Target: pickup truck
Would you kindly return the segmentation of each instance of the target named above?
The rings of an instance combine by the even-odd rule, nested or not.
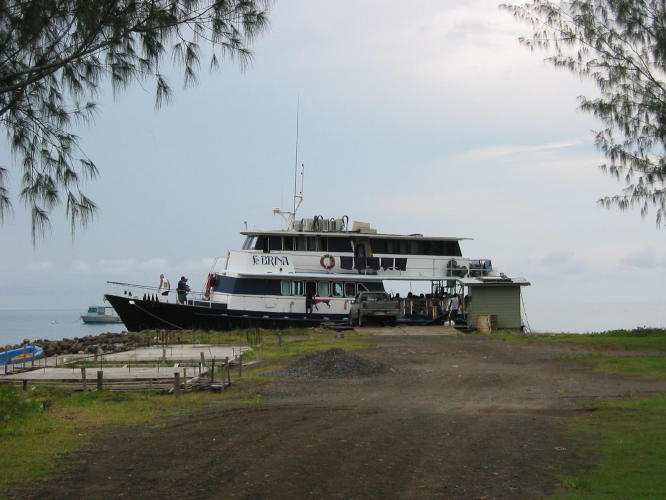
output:
[[[349,319],[349,324],[352,325],[362,326],[369,321],[375,321],[394,326],[400,313],[400,305],[398,300],[393,300],[384,292],[360,292],[350,306]]]

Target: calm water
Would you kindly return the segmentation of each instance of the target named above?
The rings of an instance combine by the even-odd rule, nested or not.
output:
[[[666,302],[649,302],[644,303],[592,303],[526,304],[526,319],[533,332],[564,332],[581,333],[625,328],[630,329],[644,326],[666,328]],[[109,332],[122,332],[126,330],[124,324],[86,325],[79,319],[84,310],[0,310],[0,349],[6,345],[18,343],[24,340],[73,338]]]
[[[18,343],[25,339],[33,340],[40,339],[58,340],[64,338],[83,337],[87,335],[95,335],[107,332],[122,332],[126,330],[125,326],[121,323],[94,325],[88,325],[83,323],[80,317],[86,310],[0,310],[0,349],[6,345]]]

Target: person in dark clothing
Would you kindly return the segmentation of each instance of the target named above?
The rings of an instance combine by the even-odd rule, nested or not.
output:
[[[306,306],[306,314],[312,314],[314,302],[315,302],[315,296],[312,290],[308,290],[306,294],[305,304]]]
[[[181,304],[185,304],[186,302],[187,293],[190,291],[190,287],[187,284],[188,278],[182,276],[177,286],[178,302]]]

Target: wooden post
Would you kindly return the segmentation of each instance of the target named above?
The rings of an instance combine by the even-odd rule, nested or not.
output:
[[[177,399],[180,397],[180,373],[175,371],[174,376],[174,393]]]
[[[212,358],[210,375],[211,383],[215,382],[214,381],[215,362],[215,357]]]
[[[242,352],[239,348],[239,379],[242,375]]]
[[[22,382],[22,387],[23,391],[27,391],[27,384],[28,382],[25,378]]]
[[[227,367],[226,371],[227,377],[227,381],[229,386],[231,385],[230,372],[230,368],[229,359],[227,356],[225,359],[226,367]],[[242,365],[242,360],[241,363]]]
[[[97,389],[98,391],[102,391],[103,389],[103,372],[102,370],[98,370],[97,373]]]
[[[82,388],[85,393],[86,389],[87,391],[86,367],[82,367],[81,370]]]
[[[183,367],[183,390],[186,391],[187,391],[187,368],[185,367]]]

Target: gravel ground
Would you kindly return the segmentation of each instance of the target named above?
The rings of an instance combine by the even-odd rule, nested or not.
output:
[[[387,371],[387,367],[379,362],[373,362],[339,348],[333,348],[323,351],[319,351],[303,356],[284,369],[268,374],[280,377],[288,377],[318,379],[354,378],[378,375]]]
[[[295,370],[296,376],[278,377],[264,386],[248,385],[248,390],[260,393],[261,406],[239,406],[225,401],[185,419],[168,420],[159,425],[103,429],[88,450],[63,460],[66,472],[53,480],[31,483],[28,489],[3,493],[12,498],[57,499],[106,499],[110,498],[187,499],[535,499],[547,497],[558,487],[558,476],[593,466],[595,459],[591,437],[570,436],[566,423],[593,410],[597,400],[631,395],[638,397],[666,391],[666,382],[645,381],[598,373],[585,364],[558,358],[559,354],[587,352],[585,347],[548,344],[523,345],[481,337],[388,336],[371,339],[379,345],[351,353],[325,351],[308,357],[273,363],[277,372]],[[347,376],[371,362],[390,368],[370,376]]]

